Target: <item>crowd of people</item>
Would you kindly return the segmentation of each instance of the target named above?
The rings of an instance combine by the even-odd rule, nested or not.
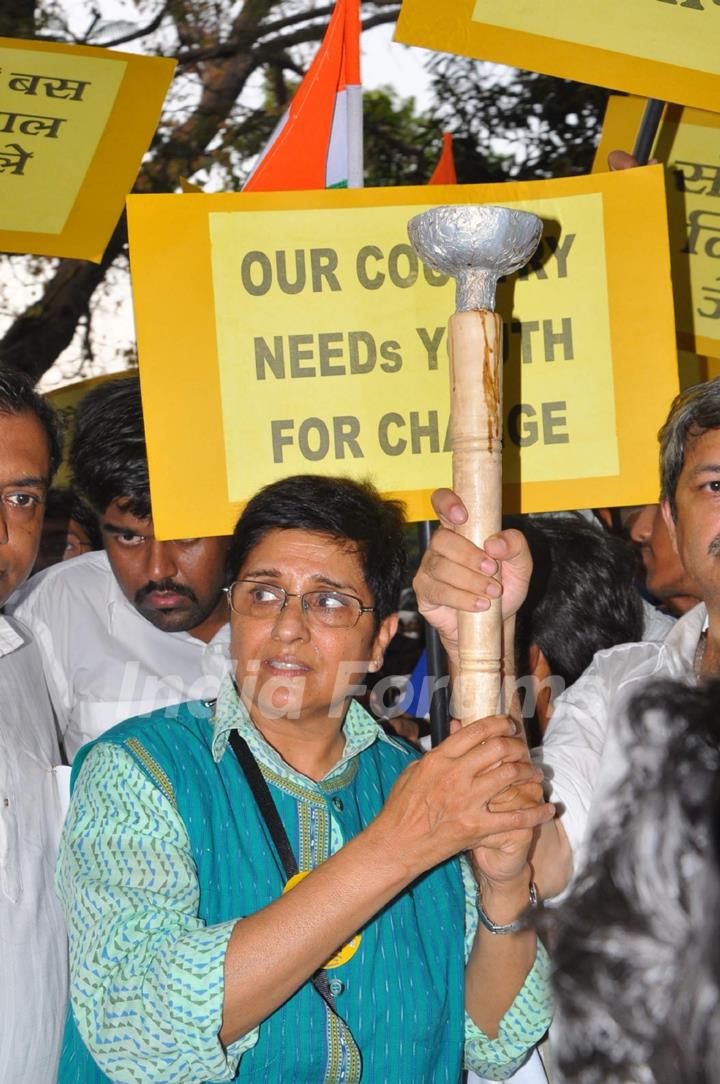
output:
[[[716,1059],[718,845],[720,609],[720,380],[696,386],[675,399],[660,435],[661,502],[630,513],[624,539],[588,515],[518,518],[479,549],[452,529],[467,513],[449,489],[433,496],[439,523],[410,586],[403,509],[366,483],[311,475],[289,477],[256,493],[229,537],[159,540],[154,534],[139,382],[127,377],[101,384],[80,401],[69,457],[74,490],[51,490],[62,442],[53,411],[21,376],[0,371],[0,678],[6,707],[0,722],[0,1080],[20,1084],[127,1082],[454,1082],[467,1070],[484,1080],[520,1079],[549,1028],[553,1081],[583,1084],[709,1083]],[[501,595],[507,679],[515,690],[507,712],[460,727],[429,752],[412,686],[389,702],[371,694],[379,674],[418,669],[420,619],[438,631],[447,655],[450,688],[456,675],[458,612],[481,612]],[[73,768],[69,813],[64,781]]]

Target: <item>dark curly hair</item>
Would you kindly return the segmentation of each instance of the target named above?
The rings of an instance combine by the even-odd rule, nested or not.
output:
[[[75,432],[70,451],[70,464],[76,486],[89,501],[98,514],[102,515],[114,500],[122,498],[124,510],[142,520],[151,516],[150,489],[139,379],[133,377],[110,380],[97,386],[87,393],[80,402],[76,413]]]
[[[641,640],[643,632],[643,614],[642,601],[635,584],[636,562],[632,549],[624,540],[578,517],[528,517],[508,525],[516,526],[525,534],[533,559],[533,569],[529,591],[516,619],[516,647],[519,674],[529,672],[528,656],[531,645],[536,644],[546,657],[551,673],[562,678],[566,687],[574,683],[590,664],[596,652],[622,643]]]

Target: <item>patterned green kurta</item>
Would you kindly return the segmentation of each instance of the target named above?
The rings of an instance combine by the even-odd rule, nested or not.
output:
[[[269,904],[282,891],[285,876],[243,775],[228,744],[228,732],[236,727],[249,743],[269,785],[301,869],[312,869],[361,831],[379,813],[395,780],[415,754],[386,736],[356,703],[351,703],[344,724],[346,751],[334,769],[319,784],[292,770],[254,729],[228,678],[215,708],[197,701],[124,723],[85,750],[61,849],[57,887],[65,905],[70,936],[73,1010],[69,1016],[58,1084],[96,1084],[109,1080],[137,1084],[239,1080],[261,1084],[458,1084],[463,1059],[484,1076],[505,1079],[549,1024],[547,962],[543,949],[494,1041],[486,1038],[464,1014],[463,971],[476,927],[474,880],[458,860],[450,860],[419,878],[365,927],[357,954],[345,964],[328,972],[337,1012],[331,1012],[309,982],[259,1026],[225,1050],[217,1039],[222,1017],[224,956],[235,921]]]

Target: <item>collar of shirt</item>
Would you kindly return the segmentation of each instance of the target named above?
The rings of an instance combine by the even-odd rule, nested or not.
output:
[[[7,656],[24,644],[25,640],[17,629],[4,615],[0,614],[0,658]]]
[[[696,649],[701,633],[707,628],[708,622],[707,610],[704,603],[700,603],[679,618],[668,634],[664,642],[665,646],[678,654],[686,665],[688,672],[692,672]]]
[[[285,780],[306,780],[293,770],[265,740],[252,722],[245,706],[238,695],[232,675],[227,674],[220,688],[214,711],[212,750],[214,761],[219,762],[227,749],[229,732],[234,729],[244,738],[257,762]],[[342,757],[325,777],[322,783],[329,783],[341,775],[351,760],[378,740],[403,748],[389,737],[356,700],[350,700],[343,724],[345,746]]]

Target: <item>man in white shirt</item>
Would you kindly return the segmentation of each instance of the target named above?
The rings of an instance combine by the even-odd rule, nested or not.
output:
[[[154,537],[139,382],[133,378],[107,382],[90,391],[78,408],[71,458],[75,482],[98,514],[105,549],[53,567],[36,576],[13,599],[14,611],[32,630],[40,650],[61,738],[69,761],[82,746],[125,718],[183,701],[214,698],[229,664],[225,566],[227,537],[159,541]]]
[[[53,892],[53,875],[62,820],[62,798],[57,773],[60,757],[52,710],[45,686],[39,654],[27,630],[17,622],[0,615],[0,929],[0,1082],[55,1083],[67,998],[67,948],[62,910]],[[29,573],[36,557],[41,533],[45,495],[61,453],[57,425],[51,410],[18,373],[0,370],[0,606]]]
[[[595,800],[621,776],[626,757],[613,728],[631,693],[647,681],[662,675],[693,681],[720,673],[720,378],[687,390],[675,399],[661,434],[661,486],[663,515],[685,571],[696,586],[703,602],[679,619],[665,641],[621,645],[599,653],[579,680],[558,698],[541,748],[535,751],[535,758],[546,770],[551,800],[557,804],[559,816],[544,829],[535,854],[536,879],[548,897],[563,889],[574,865],[579,866]],[[530,565],[526,546],[517,532],[508,532],[486,542],[485,553],[450,531],[437,531],[415,582],[420,612],[439,629],[452,663],[457,658],[457,626],[450,607],[482,612],[502,593],[506,635],[512,636],[512,620],[528,589]],[[436,506],[446,527],[464,520],[466,511],[450,491],[440,491]],[[503,572],[502,589],[495,576],[501,563]]]

